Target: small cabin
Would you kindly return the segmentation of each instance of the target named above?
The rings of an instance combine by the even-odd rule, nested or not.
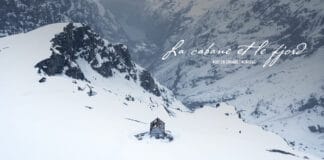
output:
[[[155,137],[156,138],[162,138],[166,135],[165,130],[165,124],[161,119],[157,118],[151,122],[150,125],[150,135]]]

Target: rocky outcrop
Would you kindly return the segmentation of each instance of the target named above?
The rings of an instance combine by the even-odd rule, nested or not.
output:
[[[148,71],[140,69],[132,61],[126,45],[120,44],[112,44],[103,39],[87,25],[69,23],[62,32],[56,35],[51,41],[52,45],[50,49],[52,53],[50,57],[37,63],[35,66],[40,74],[44,74],[48,76],[65,75],[74,79],[84,80],[88,81],[88,79],[82,70],[81,61],[86,62],[87,63],[82,65],[88,65],[95,71],[105,78],[113,77],[116,73],[120,73],[125,79],[133,81],[140,84],[142,88],[158,97],[162,95],[165,91],[165,89],[159,87],[159,86]],[[167,97],[162,96],[167,105],[169,103]]]
[[[84,60],[89,63],[92,69],[96,70],[100,74],[105,77],[109,77],[113,76],[113,69],[117,70],[122,73],[127,72],[125,78],[130,79],[136,80],[137,78],[135,64],[131,62],[129,53],[126,46],[121,44],[113,45],[108,43],[101,38],[98,34],[91,30],[92,29],[88,26],[83,25],[79,26],[75,26],[72,22],[64,28],[64,31],[57,35],[52,39],[52,46],[51,48],[52,54],[49,58],[42,61],[38,63],[35,67],[39,69],[39,73],[43,72],[47,75],[51,76],[59,74],[64,74],[70,77],[77,79],[85,80],[86,78],[82,72],[77,61],[80,60]]]

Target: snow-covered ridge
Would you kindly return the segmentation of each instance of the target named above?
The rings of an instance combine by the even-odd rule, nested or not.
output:
[[[104,81],[111,78],[120,77],[122,81],[128,81],[134,85],[139,85],[140,87],[154,96],[160,98],[164,102],[163,107],[169,107],[175,99],[170,91],[157,83],[153,78],[148,71],[144,70],[133,62],[132,61],[126,45],[120,44],[111,44],[103,39],[88,26],[79,24],[70,23],[64,27],[62,32],[56,34],[54,38],[51,41],[52,44],[50,50],[52,52],[51,56],[35,64],[35,67],[38,68],[38,73],[48,76],[65,75],[77,80],[82,80],[90,83],[94,83],[100,79]]]
[[[63,23],[61,24],[55,24],[46,26],[26,34],[20,34],[4,38],[1,46],[9,51],[13,49],[17,55],[7,55],[10,56],[18,56],[18,58],[12,58],[20,62],[13,69],[18,71],[11,72],[10,69],[2,76],[7,77],[13,77],[17,72],[32,79],[25,80],[36,84],[40,82],[46,77],[45,84],[51,80],[53,76],[66,77],[70,81],[74,80],[64,76],[66,75],[75,79],[71,85],[75,85],[76,89],[80,92],[87,94],[91,91],[98,94],[99,90],[112,94],[117,94],[122,97],[125,104],[130,103],[139,103],[143,102],[150,109],[159,108],[168,111],[167,107],[170,107],[170,115],[172,115],[172,108],[185,111],[188,110],[180,102],[176,100],[171,92],[159,84],[145,71],[131,61],[127,52],[117,51],[111,48],[111,52],[104,50],[97,50],[94,52],[83,50],[81,59],[78,50],[82,49],[72,44],[70,49],[75,49],[75,52],[72,52],[66,48],[56,48],[58,43],[51,42],[55,34],[58,41],[61,34],[64,38],[63,29],[67,24]],[[108,45],[108,42],[104,41],[88,27],[78,24],[74,29],[83,27],[83,33],[89,32],[81,36],[91,36],[98,38],[96,42],[105,43],[100,45]],[[93,41],[85,41],[81,43],[84,39],[77,39],[77,36],[72,39],[64,39],[74,43],[77,41],[82,44],[83,49],[93,46],[98,49],[101,46]],[[92,61],[97,58],[103,58],[101,55],[111,56],[106,62],[101,62],[103,66],[101,69],[111,71],[111,75],[106,75],[98,71],[98,60],[96,63]],[[126,63],[123,55],[128,58],[129,67],[124,69]],[[117,49],[127,48],[123,45],[117,44],[122,48],[114,48]],[[37,63],[40,67],[39,69],[33,68]],[[113,65],[105,65],[113,60]],[[52,55],[61,57],[51,59]],[[6,60],[2,65],[8,65]],[[29,74],[33,75],[37,74],[37,76],[26,76]],[[11,41],[14,37],[17,42]],[[69,24],[72,28],[73,24]],[[14,81],[19,79],[14,78]],[[100,55],[94,55],[100,53]],[[4,51],[0,53],[5,53]],[[7,83],[3,81],[2,83]]]

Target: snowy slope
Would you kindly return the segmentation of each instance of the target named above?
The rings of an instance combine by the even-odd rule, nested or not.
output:
[[[0,70],[1,74],[0,85],[1,90],[0,95],[0,159],[15,160],[21,159],[32,160],[91,159],[216,159],[270,159],[318,159],[309,155],[292,150],[280,137],[270,132],[266,132],[259,127],[243,123],[238,117],[233,107],[224,103],[218,108],[205,108],[198,110],[193,114],[185,111],[181,103],[174,101],[168,110],[174,112],[176,116],[170,116],[162,106],[163,102],[160,98],[146,91],[139,85],[133,81],[125,80],[122,74],[116,73],[113,77],[105,78],[95,72],[84,61],[78,63],[85,75],[92,76],[91,83],[79,80],[74,80],[64,75],[47,77],[46,82],[42,83],[37,82],[43,76],[37,73],[35,64],[51,56],[51,40],[55,34],[60,33],[67,24],[53,24],[27,33],[6,37],[0,39]],[[148,123],[158,116],[166,122],[166,128],[171,131],[175,139],[168,143],[163,141],[152,139],[137,140],[134,135],[148,130]],[[78,87],[84,88],[87,84],[93,86],[93,90],[98,93],[91,97],[86,94],[87,90],[79,91]],[[136,101],[125,101],[125,94],[131,94]],[[137,120],[144,123],[135,122],[129,119]],[[159,106],[152,107],[153,102]],[[269,151],[284,151],[283,153]]]
[[[153,80],[153,89],[157,89],[160,95],[156,95],[149,90],[152,88],[144,88],[141,78],[135,78],[141,74],[144,70],[132,62],[131,68],[129,72],[123,71],[119,71],[118,69],[122,70],[126,62],[123,62],[124,59],[120,57],[122,53],[128,55],[127,50],[121,53],[114,50],[114,48],[107,48],[113,51],[108,53],[114,61],[115,66],[104,67],[110,60],[103,61],[106,55],[105,51],[97,50],[93,52],[87,52],[81,48],[81,52],[74,51],[73,55],[84,56],[94,56],[91,54],[96,54],[95,59],[99,61],[95,66],[102,65],[102,68],[95,68],[83,58],[79,57],[74,63],[72,60],[66,60],[61,72],[53,75],[45,72],[40,69],[36,69],[35,65],[46,60],[52,54],[66,56],[64,53],[58,53],[63,49],[58,49],[56,45],[54,47],[53,36],[58,37],[58,33],[64,36],[63,28],[66,29],[67,23],[61,23],[47,26],[31,32],[28,34],[21,34],[13,36],[7,38],[3,38],[3,44],[0,46],[4,46],[2,52],[6,57],[1,58],[4,66],[11,66],[14,64],[15,67],[9,69],[4,73],[3,77],[15,77],[15,76],[19,70],[25,78],[30,78],[30,81],[38,82],[42,77],[49,79],[54,76],[65,77],[69,69],[66,68],[73,64],[72,69],[80,69],[85,78],[80,79],[84,81],[77,82],[78,77],[74,77],[74,72],[72,75],[70,80],[77,90],[86,94],[93,88],[92,91],[96,92],[103,91],[115,95],[119,94],[125,103],[130,102],[141,102],[145,103],[152,108],[167,107],[172,107],[186,111],[187,109],[179,102],[175,100],[171,92],[166,89]],[[112,74],[108,76],[102,75],[102,72],[97,71],[94,69],[111,70]],[[88,48],[89,46],[86,45],[95,45],[94,41],[89,41],[89,44],[84,43],[82,47]],[[59,65],[59,60],[53,65],[41,66],[45,68],[48,67],[58,67],[55,65]],[[84,36],[89,36],[96,33],[88,29],[89,34],[84,34]],[[18,54],[19,58],[13,58],[18,55],[8,54],[4,54],[7,52],[13,52]],[[135,101],[127,100],[126,97],[135,98]],[[131,74],[135,74],[134,79],[128,78],[127,80],[127,76],[134,76]],[[27,79],[14,78],[14,80],[21,80],[26,81]],[[23,89],[24,87],[19,86],[19,82],[15,87]],[[77,24],[75,25],[78,26],[87,28],[88,27]],[[38,76],[26,76],[30,74]],[[12,89],[7,88],[8,92],[12,90]],[[73,70],[71,71],[78,73],[78,71]],[[100,37],[95,37],[100,41]],[[82,54],[85,53],[89,53],[89,55]],[[16,65],[15,62],[21,62]],[[11,71],[10,69],[13,69],[17,71]],[[38,44],[43,41],[42,45]],[[93,64],[94,60],[90,59]],[[18,42],[14,41],[18,38]],[[35,41],[29,40],[31,39],[35,39]],[[73,39],[73,41],[77,41],[77,39]],[[25,67],[27,66],[34,66],[32,67]],[[72,46],[77,50],[79,49]],[[47,81],[43,84],[46,85]],[[60,71],[59,69],[54,71]],[[8,84],[2,84],[5,86]],[[154,88],[156,84],[157,88]],[[123,47],[127,48],[125,45]]]

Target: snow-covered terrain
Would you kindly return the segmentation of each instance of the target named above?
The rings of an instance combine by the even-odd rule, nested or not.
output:
[[[222,159],[226,160],[247,159],[278,159],[282,160],[289,159],[318,159],[308,154],[292,150],[283,139],[273,133],[267,132],[256,126],[246,124],[239,118],[234,108],[224,103],[217,108],[210,107],[196,110],[194,114],[190,113],[180,102],[173,100],[169,107],[162,107],[164,102],[161,98],[146,91],[136,82],[125,79],[123,74],[116,71],[113,76],[106,78],[94,71],[86,61],[78,61],[78,65],[89,81],[76,80],[64,75],[46,76],[45,82],[38,82],[44,75],[38,73],[34,65],[52,55],[50,48],[53,47],[50,41],[56,34],[61,33],[67,24],[52,24],[27,33],[10,36],[0,39],[0,71],[1,75],[0,84],[1,91],[0,112],[0,159],[13,160],[31,160],[98,159]],[[166,129],[170,131],[174,137],[174,141],[168,142],[149,138],[139,141],[133,136],[139,133],[148,131],[149,122],[159,116],[166,124]],[[96,94],[92,96],[88,96],[89,89],[86,85],[91,85]],[[125,95],[134,96],[134,101],[126,100]]]
[[[100,41],[87,40],[84,38],[71,40],[77,42],[84,44],[79,48],[73,45],[67,45],[76,50],[70,55],[65,55],[64,49],[71,49],[69,48],[59,48],[53,41],[59,39],[59,34],[64,37],[65,33],[62,28],[68,25],[65,23],[61,23],[40,28],[27,34],[20,34],[4,38],[3,37],[1,42],[2,50],[1,64],[4,66],[14,66],[4,70],[2,75],[13,80],[7,82],[12,83],[20,80],[37,84],[37,86],[45,86],[49,83],[51,78],[68,76],[71,77],[70,81],[79,92],[88,95],[91,89],[94,93],[102,91],[112,95],[118,95],[126,106],[128,102],[139,103],[146,103],[151,109],[160,107],[163,108],[168,107],[186,111],[187,109],[180,102],[175,100],[171,92],[161,86],[153,80],[149,79],[141,80],[141,74],[145,71],[131,61],[128,68],[124,69],[126,61],[121,56],[127,57],[128,53],[125,44],[121,48],[125,47],[126,51],[116,51],[120,45],[111,48],[101,47],[113,51],[105,54],[106,50],[99,50],[99,44],[94,44],[101,42],[100,37],[90,37],[95,38]],[[58,70],[60,63],[56,58],[56,63],[46,62],[46,60],[54,55],[63,56],[74,56],[79,57],[74,61],[71,59],[66,59],[62,67],[63,71]],[[4,88],[9,93],[14,93],[18,90],[24,90],[24,83],[15,83],[15,88]],[[97,45],[94,51],[88,52],[83,48],[89,48],[89,45]],[[78,36],[97,36],[90,29],[87,34],[83,31],[84,35]],[[75,81],[79,79],[79,71],[83,76],[82,81]],[[143,85],[145,81],[150,81],[149,87]],[[110,75],[103,75],[104,71],[111,71]],[[42,69],[37,69],[37,63],[41,65]],[[6,87],[6,81],[2,81],[1,84]],[[74,29],[85,28],[88,26],[81,26]],[[113,65],[108,66],[111,59],[113,61]],[[20,77],[16,78],[18,75],[27,78],[21,79]],[[73,74],[66,73],[70,70]],[[104,57],[107,54],[112,57]],[[49,71],[58,72],[54,74]],[[44,60],[46,65],[41,64],[43,62]],[[157,94],[152,91],[159,91]],[[6,54],[11,52],[16,54]],[[40,81],[45,78],[43,83]],[[42,45],[38,44],[42,41]],[[44,68],[49,69],[43,71]],[[28,76],[30,75],[38,75],[36,76]],[[91,60],[91,63],[86,61]],[[81,58],[87,56],[87,58]],[[91,59],[89,57],[95,57]],[[30,89],[28,86],[26,89]]]

